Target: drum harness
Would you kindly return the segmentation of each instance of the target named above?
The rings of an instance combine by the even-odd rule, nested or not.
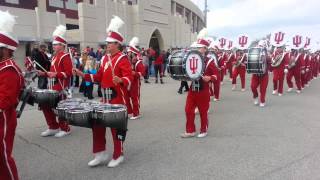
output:
[[[109,104],[112,99],[116,96],[116,93],[114,89],[112,88],[102,88],[103,92],[102,93],[103,99],[103,103],[107,103]],[[114,70],[114,66],[112,64],[112,59],[109,53],[107,56],[108,58],[108,62],[107,60],[106,64],[104,68],[104,70],[105,72],[108,68],[110,66],[112,74],[112,77],[116,76],[115,75]],[[123,57],[125,56],[123,55],[121,55],[117,60],[115,66],[119,60]]]

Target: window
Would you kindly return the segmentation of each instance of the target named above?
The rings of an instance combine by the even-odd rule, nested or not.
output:
[[[64,5],[62,0],[49,0],[49,6],[54,7],[60,8],[64,8]]]
[[[67,1],[66,2],[66,8],[72,10],[76,10],[77,11],[78,10],[78,6],[76,0],[69,0]]]
[[[19,4],[19,0],[5,0],[6,3],[15,4],[19,5],[17,4]]]

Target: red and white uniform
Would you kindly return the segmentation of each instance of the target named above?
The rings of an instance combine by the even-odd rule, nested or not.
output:
[[[217,79],[215,80],[210,82],[209,85],[210,87],[211,85],[210,91],[210,95],[214,97],[215,99],[219,100],[220,96],[221,80],[221,73],[222,69],[220,68],[218,60],[217,61],[213,60],[212,59],[212,63],[210,65],[211,69],[213,74],[211,74],[217,77]]]
[[[226,63],[228,58],[227,53],[223,52],[222,51],[219,55],[218,53],[218,59],[219,67],[221,68],[220,75],[220,79],[221,77],[220,81],[223,82],[224,78],[224,75],[226,75]]]
[[[297,88],[297,89],[301,91],[301,86],[302,88],[301,81],[301,73],[302,67],[303,55],[300,53],[296,54],[292,52],[290,54],[290,58],[295,58],[296,62],[296,65],[290,69],[288,69],[288,62],[286,63],[286,67],[288,70],[287,76],[286,77],[287,83],[289,88],[293,88],[293,84],[292,79],[294,77]]]
[[[285,66],[289,60],[290,58],[290,53],[286,52],[281,52],[277,51],[271,55],[273,59],[275,58],[280,54],[282,54],[282,61],[280,65],[276,67],[272,67],[273,75],[273,90],[278,92],[279,94],[283,94],[283,89],[285,74],[284,69],[285,71]]]
[[[12,59],[8,59],[0,62],[0,142],[0,179],[7,180],[18,180],[18,175],[16,165],[12,155],[13,146],[14,142],[15,131],[17,124],[16,107],[18,104],[21,90],[24,85],[24,81],[21,70],[19,68]]]
[[[269,56],[267,58],[267,68],[266,73],[261,75],[255,74],[252,75],[251,82],[251,88],[253,95],[253,97],[254,99],[259,97],[258,88],[259,86],[260,90],[260,103],[265,103],[266,99],[266,92],[268,84],[269,79],[269,75],[268,74],[270,70],[270,68],[271,60]]]
[[[33,64],[30,57],[28,55],[25,59],[24,64],[26,71],[32,71],[34,68]]]
[[[311,79],[312,64],[312,59],[311,54],[307,54],[305,62],[306,62],[306,82],[304,83],[309,84],[309,82]]]
[[[58,52],[55,56],[53,56],[50,68],[50,72],[57,72],[55,84],[53,85],[52,89],[60,92],[64,90],[69,87],[70,79],[72,75],[72,62],[69,53],[62,52]],[[70,131],[70,128],[68,124],[65,120],[59,119],[57,120],[55,113],[53,111],[52,107],[44,106],[46,105],[41,105],[40,109],[42,110],[46,120],[49,129],[59,129],[63,131],[68,132]],[[61,99],[65,99],[64,95],[61,95]]]
[[[302,53],[301,70],[301,85],[303,89],[307,83],[307,70],[308,60],[307,56],[309,56],[305,53]]]
[[[140,91],[141,83],[140,79],[144,77],[145,72],[145,68],[142,61],[142,56],[141,58],[140,54],[132,60],[132,69],[133,79],[130,90],[129,91],[129,98],[128,107],[126,108],[131,109],[132,109],[133,117],[136,117],[140,115]]]
[[[242,55],[241,55],[238,53],[237,53],[235,58],[240,60],[242,62],[238,67],[234,67],[232,75],[232,84],[234,85],[236,84],[236,80],[239,75],[240,75],[241,84],[241,88],[244,89],[245,89],[245,82],[246,70],[247,54],[245,53]],[[233,64],[233,66],[236,62],[236,59]]]
[[[196,107],[198,107],[201,121],[201,126],[200,133],[206,133],[208,129],[208,113],[210,100],[209,83],[210,82],[204,82],[201,78],[202,88],[200,91],[193,91],[192,86],[192,84],[189,91],[188,92],[185,109],[186,117],[187,120],[186,125],[186,132],[189,133],[193,133],[196,131],[195,122],[194,124],[195,118],[195,111]],[[213,60],[208,60],[208,58],[207,57],[205,64],[205,69],[203,77],[204,76],[210,76],[212,82],[218,81],[221,82],[215,74],[215,69]]]
[[[226,72],[227,70],[229,74],[229,78],[232,79],[233,69],[233,63],[234,63],[236,59],[236,55],[232,52],[231,52],[227,54],[227,59],[225,65],[226,63]]]
[[[86,74],[84,79],[87,81],[96,82],[100,82],[103,89],[111,88],[115,90],[116,96],[109,101],[110,104],[121,104],[126,105],[124,89],[130,89],[131,84],[133,79],[131,66],[127,56],[123,54],[119,51],[119,52],[113,55],[109,55],[103,56],[102,60],[102,64],[97,74],[94,75],[90,74]],[[93,153],[97,153],[100,152],[105,151],[106,147],[106,140],[105,136],[106,132],[106,128],[101,126],[93,125],[92,131],[93,133]],[[113,138],[114,148],[113,159],[117,159],[119,157],[123,154],[123,146],[121,141],[117,137],[117,130],[112,128],[111,130]],[[113,83],[113,75],[121,78],[123,82],[122,84],[117,84],[117,85]]]
[[[313,57],[314,61],[313,76],[315,78],[317,78],[319,73],[319,65],[320,61],[319,63],[320,59],[320,55],[317,53],[315,53]]]

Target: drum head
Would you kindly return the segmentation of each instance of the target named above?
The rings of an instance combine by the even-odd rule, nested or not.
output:
[[[196,80],[200,79],[203,73],[205,64],[204,65],[204,60],[200,52],[196,50],[193,50],[189,51],[185,54],[184,59],[185,70],[187,77],[188,77],[192,80]]]

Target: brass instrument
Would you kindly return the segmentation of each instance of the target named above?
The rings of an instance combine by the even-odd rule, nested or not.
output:
[[[283,52],[280,54],[279,54],[274,58],[272,60],[271,66],[274,67],[278,67],[282,62],[284,58],[285,53]]]
[[[244,59],[244,56],[246,55],[242,54],[243,55],[238,57],[234,66],[236,67],[240,66]]]

